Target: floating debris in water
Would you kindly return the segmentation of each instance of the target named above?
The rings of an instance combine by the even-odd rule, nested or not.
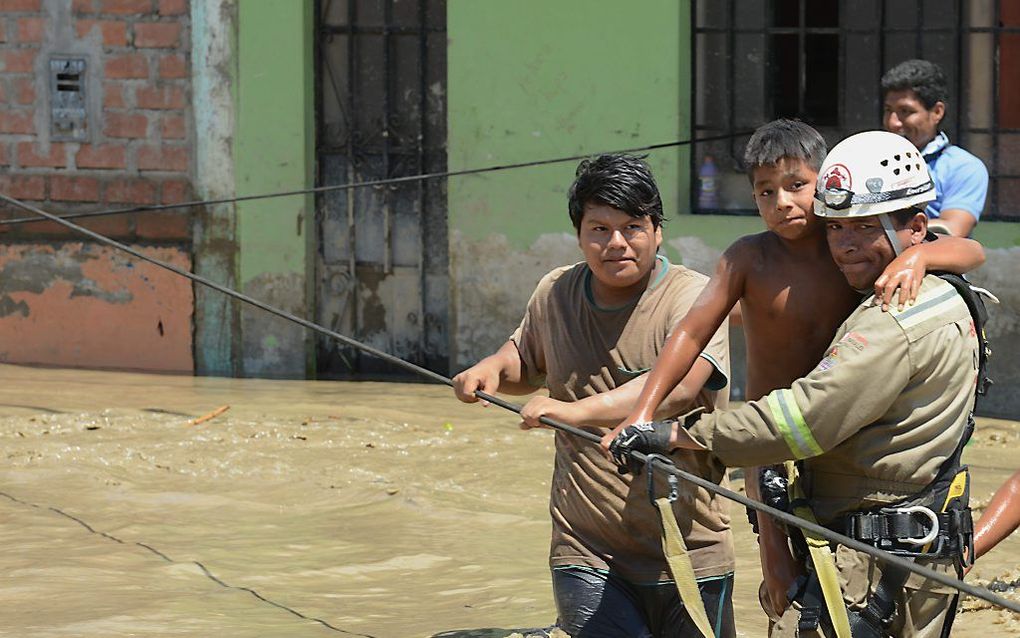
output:
[[[999,593],[1012,592],[1016,590],[1020,585],[1020,578],[1018,578],[1008,582],[997,579],[992,580],[987,586],[990,591]]]
[[[527,630],[529,633],[524,633],[516,632],[509,635],[505,638],[572,638],[565,632],[558,628],[553,627],[547,629]]]
[[[223,405],[208,413],[190,421],[188,425],[194,426],[210,420],[222,414],[230,409],[230,405]]]
[[[974,585],[985,588],[1002,596],[1011,601],[1020,602],[1020,570],[1013,569],[990,580],[978,579],[971,581]],[[1000,623],[1017,624],[1018,615],[1006,610],[999,610],[989,602],[964,594],[961,599],[960,610],[962,613],[993,609],[1000,613]]]

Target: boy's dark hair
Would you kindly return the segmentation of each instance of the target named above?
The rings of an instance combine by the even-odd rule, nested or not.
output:
[[[927,110],[931,110],[937,102],[948,103],[948,92],[945,74],[939,66],[931,62],[920,59],[913,59],[900,63],[889,70],[881,77],[881,84],[883,97],[891,91],[913,90]]]
[[[778,119],[760,126],[753,134],[746,145],[743,160],[749,178],[753,184],[755,168],[777,165],[783,159],[801,160],[817,173],[827,153],[826,143],[822,137],[814,128],[800,121],[787,119]]]
[[[643,156],[620,154],[606,154],[581,161],[576,170],[576,177],[569,191],[568,208],[571,220],[575,228],[579,233],[585,205],[591,203],[606,205],[620,210],[633,217],[649,217],[654,227],[658,228],[663,222],[663,207],[658,189],[649,167],[643,160]]]

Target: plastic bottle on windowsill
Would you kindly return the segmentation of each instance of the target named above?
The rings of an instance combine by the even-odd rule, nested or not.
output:
[[[715,209],[719,208],[718,190],[718,169],[711,155],[706,155],[699,170],[698,177],[698,209]]]

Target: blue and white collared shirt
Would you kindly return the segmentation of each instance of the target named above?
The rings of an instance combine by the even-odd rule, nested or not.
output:
[[[951,144],[945,132],[941,132],[921,150],[935,185],[936,199],[927,206],[926,213],[929,218],[938,218],[942,210],[958,209],[967,211],[979,220],[985,203],[989,180],[987,168],[979,158],[959,147]]]

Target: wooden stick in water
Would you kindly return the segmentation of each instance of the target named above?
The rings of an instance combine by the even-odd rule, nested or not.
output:
[[[191,420],[188,425],[192,426],[197,425],[210,420],[220,415],[230,409],[230,405],[223,405],[204,415]]]

